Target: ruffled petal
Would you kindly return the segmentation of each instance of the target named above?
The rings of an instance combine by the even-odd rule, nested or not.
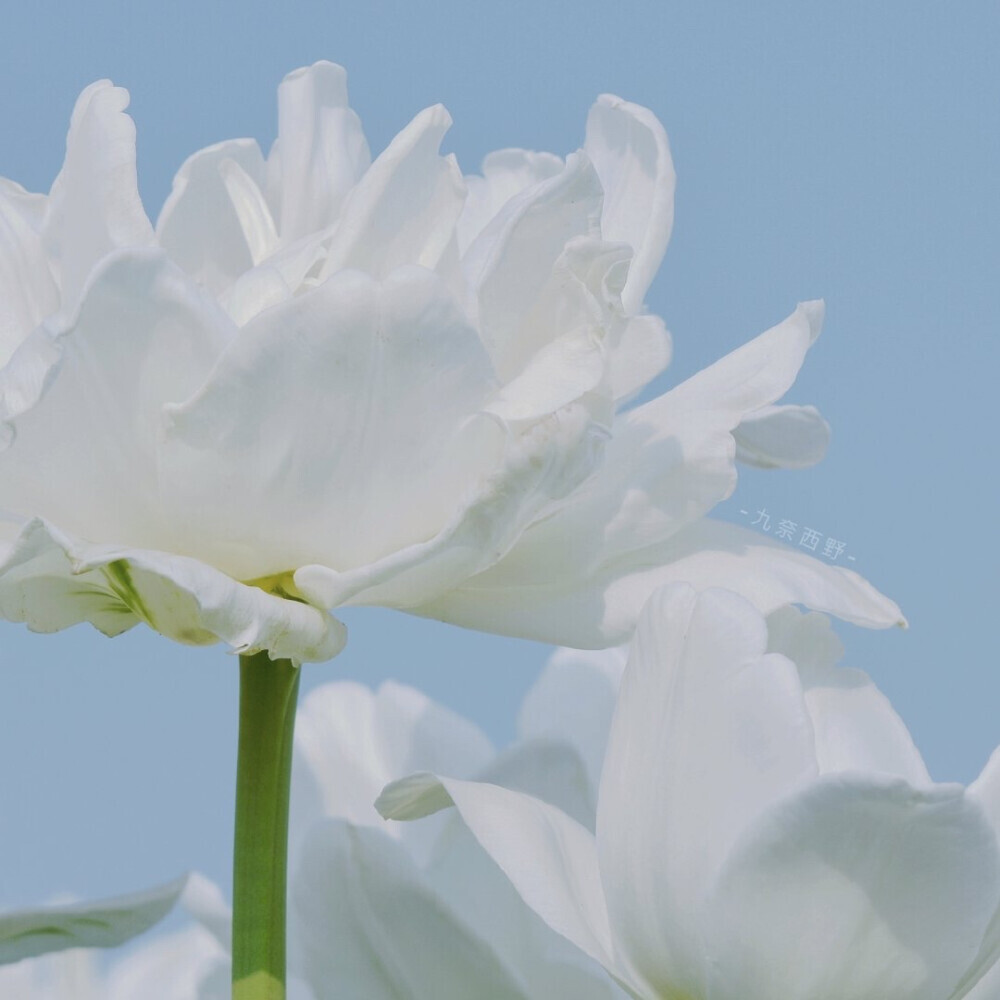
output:
[[[88,902],[26,909],[0,914],[0,964],[73,948],[109,948],[121,945],[160,922],[173,908],[183,892],[187,876],[138,893]]]
[[[242,655],[266,650],[273,659],[287,658],[297,662],[322,661],[337,655],[347,640],[343,625],[320,609],[240,583],[198,560],[161,552],[86,544],[72,539],[39,519],[28,523],[0,566],[0,617],[24,623],[37,632],[53,632],[87,620],[106,635],[117,635],[141,621],[169,638],[186,644],[203,645],[222,641]]]
[[[264,161],[256,141],[247,139],[223,142],[199,151],[187,159],[174,178],[172,190],[161,211],[156,227],[157,242],[179,266],[215,295],[221,295],[245,272],[253,267],[261,248],[252,245],[249,237],[255,228],[249,222],[261,211],[252,199],[240,198],[243,188],[226,182],[226,164],[234,165],[259,188],[264,182]]]
[[[623,305],[629,314],[637,313],[662,260],[672,230],[675,174],[667,137],[662,125],[648,109],[606,93],[597,99],[588,117],[584,148],[597,170],[605,194],[600,228],[605,239],[627,243],[635,250],[628,281],[622,294]]]
[[[162,430],[162,405],[187,396],[200,384],[235,328],[219,307],[158,250],[134,250],[111,255],[95,270],[76,317],[55,319],[34,331],[0,375],[0,418],[7,418],[7,437],[13,441],[0,455],[0,509],[23,518],[42,516],[69,532],[87,540],[182,552],[189,535],[184,512],[164,506],[157,456]]]
[[[662,320],[653,314],[630,317],[624,328],[617,343],[612,350],[610,364],[610,377],[612,393],[616,401],[625,402],[668,367],[672,356],[672,339]]]
[[[733,433],[737,447],[736,456],[739,461],[761,468],[806,468],[816,464],[825,457],[831,434],[829,425],[814,406],[781,405],[764,407],[744,418]]]
[[[456,229],[459,252],[464,254],[475,239],[510,199],[527,189],[558,174],[563,168],[563,160],[556,155],[511,148],[490,153],[483,160],[482,175],[466,176],[467,198]]]
[[[319,1000],[341,996],[380,1000],[396,1000],[401,996],[433,997],[437,1000],[466,1000],[484,987],[495,1000],[528,1000],[533,995],[489,945],[453,912],[421,875],[403,848],[383,831],[332,820],[313,828],[292,881],[293,935],[303,962],[303,972]]]
[[[537,321],[533,315],[553,278],[553,271],[570,240],[580,237],[599,238],[601,191],[597,175],[586,156],[574,153],[559,174],[511,199],[475,242],[463,260],[463,269],[475,294],[480,334],[501,380],[506,383],[522,370],[530,357],[554,337],[552,322]],[[556,274],[556,293],[561,288]]]
[[[341,571],[368,566],[417,541],[433,536],[500,458],[503,434],[494,421],[476,416],[493,388],[492,372],[482,346],[437,276],[422,269],[405,267],[380,283],[357,271],[341,272],[312,291],[270,308],[245,326],[202,389],[181,405],[168,407],[163,457],[164,485],[183,509],[197,510],[201,544],[190,553],[213,552],[213,561],[240,579],[258,579],[316,563]]]
[[[336,220],[344,199],[370,165],[370,152],[359,118],[349,106],[346,70],[335,64],[321,60],[309,67],[298,69],[284,78],[278,90],[279,136],[268,162],[275,212],[283,241],[290,242],[325,228]]]
[[[838,774],[773,807],[737,848],[721,875],[707,914],[709,960],[716,974],[708,994],[721,1000],[872,1000],[936,1000],[950,995],[975,953],[1000,894],[1000,864],[995,836],[978,806],[956,785],[917,790],[898,780]]]
[[[764,618],[746,601],[727,591],[711,590],[699,595],[691,587],[679,585],[656,592],[645,608],[632,644],[611,729],[599,793],[597,837],[601,874],[617,948],[661,994],[705,996],[703,965],[701,907],[716,874],[741,832],[770,805],[815,778],[818,772],[811,725],[794,663],[779,655],[765,653],[767,636]]]
[[[78,99],[72,115],[63,168],[52,185],[41,234],[61,290],[63,304],[72,309],[94,266],[110,252],[119,248],[148,246],[154,242],[154,232],[143,208],[137,186],[134,121],[124,112],[129,100],[128,92],[103,79],[87,87]]]
[[[344,268],[358,268],[379,279],[405,264],[416,264],[431,270],[438,266],[454,237],[454,227],[465,197],[464,184],[454,156],[439,155],[440,142],[453,121],[443,106],[437,105],[420,112],[375,161],[345,199],[320,276],[321,280]]]
[[[44,318],[57,310],[60,303],[59,293],[51,273],[40,235],[23,215],[13,198],[0,187],[0,367],[6,364],[16,349],[27,336]]]

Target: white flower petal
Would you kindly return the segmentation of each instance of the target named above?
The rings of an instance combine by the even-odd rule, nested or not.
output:
[[[241,212],[233,197],[234,191],[226,184],[223,167],[227,163],[235,164],[260,186],[264,183],[264,160],[255,140],[240,139],[219,143],[195,153],[184,162],[175,176],[172,189],[158,218],[156,232],[158,243],[179,266],[215,294],[222,294],[242,274],[254,265],[254,256],[241,220]]]
[[[213,561],[240,579],[256,579],[317,563],[342,571],[366,566],[436,532],[499,458],[503,435],[493,421],[475,417],[493,386],[490,364],[477,338],[436,276],[419,268],[397,270],[380,284],[357,271],[341,272],[314,290],[265,311],[245,326],[203,388],[187,402],[167,409],[168,425],[163,457],[166,486],[198,515],[202,551],[216,552]]]
[[[71,118],[64,164],[51,189],[42,231],[43,240],[61,288],[63,302],[72,309],[94,266],[107,254],[118,248],[147,246],[154,242],[153,230],[138,195],[135,156],[135,125],[125,111],[129,101],[128,92],[103,79],[87,87],[78,99]]]
[[[0,187],[0,366],[6,365],[15,350],[25,338],[45,317],[58,309],[60,300],[58,290],[52,277],[40,236],[18,209],[17,204]]]
[[[949,995],[971,961],[1000,894],[1000,876],[996,840],[979,807],[956,785],[918,791],[897,780],[842,775],[829,778],[773,808],[737,849],[722,872],[707,916],[712,932],[708,955],[718,975],[709,992],[720,1000],[873,1000],[938,1000]]]
[[[433,890],[398,843],[378,829],[353,826],[343,821],[328,821],[315,827],[308,838],[292,883],[293,933],[303,960],[305,977],[319,1000],[351,996],[371,1000],[397,1000],[400,996],[432,997],[436,1000],[467,1000],[485,987],[495,1000],[528,1000],[529,994],[488,943],[477,936]]]
[[[806,468],[816,464],[824,458],[830,439],[830,426],[815,407],[791,405],[773,406],[763,408],[745,417],[733,433],[737,446],[736,458],[747,464],[763,468]]]
[[[165,506],[157,463],[163,403],[188,397],[199,386],[235,327],[225,314],[158,250],[134,250],[108,256],[94,272],[76,317],[55,319],[34,331],[0,375],[0,417],[7,417],[12,444],[0,454],[0,509],[23,517],[44,516],[67,531],[92,540],[179,552],[186,536],[185,513]]]
[[[308,67],[298,69],[284,78],[278,90],[279,129],[277,143],[268,166],[273,179],[275,212],[283,240],[292,241],[325,228],[335,221],[345,197],[370,166],[370,153],[359,118],[348,105],[346,70],[336,64],[320,61]]]
[[[815,733],[816,752],[821,774],[853,771],[901,778],[916,787],[927,787],[932,783],[923,761],[905,725],[888,700],[863,671],[835,666],[843,651],[828,618],[818,613],[804,614],[791,606],[772,613],[768,620],[769,638],[768,651],[784,654],[798,666],[806,702]]]
[[[442,770],[469,777],[486,767],[495,754],[490,742],[477,726],[434,702],[413,688],[390,682],[383,683],[376,692],[360,684],[337,681],[311,691],[297,712],[295,740],[296,753],[290,826],[290,857],[304,836],[310,823],[323,816],[343,818],[355,825],[384,826],[373,804],[384,784],[418,770]],[[392,829],[402,834],[411,852],[420,859],[425,857],[438,826],[432,823]]]
[[[814,778],[818,772],[810,723],[795,667],[786,657],[765,653],[767,637],[763,617],[746,601],[726,591],[712,590],[699,596],[690,586],[675,586],[655,593],[642,615],[630,651],[609,739],[600,789],[597,822],[600,869],[617,947],[649,982],[700,997],[706,971],[701,961],[701,905],[716,873],[741,833],[766,807]]]
[[[592,834],[562,811],[538,799],[491,784],[456,780],[423,773],[389,784],[375,804],[386,819],[417,819],[454,804],[474,836],[507,876],[526,903],[552,927],[596,961],[608,968],[612,967],[610,929],[598,869],[596,845]]]
[[[41,520],[33,520],[23,530],[17,542],[0,565],[0,615],[7,620],[25,622],[35,631],[52,632],[86,620],[108,635],[119,634],[142,620],[160,633],[179,642],[198,645],[226,642],[236,653],[267,651],[273,659],[288,658],[296,662],[321,661],[337,655],[347,639],[345,627],[322,610],[240,583],[198,560],[161,552],[91,545],[73,540]]]
[[[345,199],[320,278],[324,278],[343,268],[359,268],[379,279],[407,263],[433,269],[438,265],[453,238],[455,224],[462,207],[465,194],[461,173],[453,156],[440,156],[439,146],[453,119],[443,107],[438,104],[419,113],[408,126],[401,131],[367,171]]]
[[[518,714],[517,731],[520,740],[544,739],[561,741],[572,745],[585,763],[595,802],[600,774],[626,656],[624,648],[619,647],[595,652],[559,649],[551,657],[539,677],[526,694]]]
[[[613,396],[618,401],[626,401],[654,378],[666,369],[672,357],[672,339],[660,317],[649,314],[630,317],[611,355],[610,376]]]
[[[605,239],[628,243],[635,251],[622,299],[627,313],[637,313],[665,252],[672,228],[675,175],[667,137],[662,125],[648,109],[606,94],[598,98],[588,117],[584,148],[596,168],[604,193],[601,229]]]
[[[158,923],[171,911],[184,889],[186,876],[170,882],[138,893],[88,902],[26,909],[0,914],[0,963],[7,963],[30,957],[72,948],[114,947],[123,944]]]
[[[602,194],[596,172],[584,154],[572,154],[561,173],[511,199],[470,248],[462,263],[469,282],[476,294],[480,334],[501,380],[507,382],[522,370],[532,355],[554,337],[551,325],[531,323],[531,315],[568,243],[576,237],[600,237],[599,220]]]
[[[512,148],[492,152],[483,159],[482,175],[466,176],[467,198],[457,225],[458,250],[463,254],[479,234],[509,200],[526,189],[558,174],[563,168],[563,160],[556,155]]]

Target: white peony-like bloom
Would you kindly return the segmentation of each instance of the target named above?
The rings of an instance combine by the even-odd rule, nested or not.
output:
[[[671,344],[662,323],[641,308],[671,231],[674,175],[665,133],[650,111],[606,95],[590,111],[583,148],[565,158],[508,149],[485,159],[482,176],[463,178],[454,158],[438,151],[451,119],[441,106],[420,112],[373,162],[339,67],[324,62],[289,75],[279,89],[278,139],[266,159],[252,140],[225,142],[195,154],[183,166],[153,231],[136,192],[134,135],[125,92],[103,81],[83,91],[70,123],[65,164],[47,197],[0,183],[0,615],[48,632],[85,620],[111,635],[142,622],[183,643],[227,642],[236,650],[306,661],[334,656],[346,637],[328,610],[348,604],[383,604],[481,629],[578,646],[604,646],[625,640],[653,586],[675,579],[728,585],[766,610],[794,600],[875,627],[900,621],[899,610],[856,575],[702,516],[735,487],[735,455],[760,465],[805,466],[822,455],[828,428],[813,408],[778,406],[819,330],[822,308],[814,303],[665,395],[628,411],[621,405],[667,364]]]
[[[495,785],[418,774],[387,787],[378,804],[385,815],[412,819],[452,804],[532,909],[642,1000],[994,1000],[1000,949],[1000,750],[970,788],[932,782],[904,725],[865,673],[834,667],[842,651],[825,617],[783,608],[767,622],[746,600],[730,592],[675,585],[654,594],[634,636],[610,736],[598,797],[596,835],[549,803]]]

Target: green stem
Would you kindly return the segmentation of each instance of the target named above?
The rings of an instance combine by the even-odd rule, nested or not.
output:
[[[240,695],[234,864],[233,951],[233,1000],[285,1000],[285,938],[288,816],[294,724],[300,669],[287,660],[272,661],[266,653],[240,657]]]

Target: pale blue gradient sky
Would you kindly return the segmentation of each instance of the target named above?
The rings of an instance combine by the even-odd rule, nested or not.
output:
[[[0,41],[0,173],[45,191],[60,166],[67,119],[78,90],[103,75],[130,89],[138,128],[141,190],[154,217],[178,165],[192,150],[226,137],[249,135],[269,144],[275,129],[275,87],[285,72],[322,57],[342,62],[374,151],[424,105],[442,101],[456,118],[447,143],[469,173],[488,150],[513,144],[565,153],[580,144],[587,107],[606,90],[650,106],[668,127],[679,176],[675,236],[648,301],[675,333],[675,362],[661,383],[670,385],[783,317],[800,298],[826,297],[829,319],[791,398],[819,405],[835,428],[826,463],[808,472],[746,473],[726,515],[760,507],[846,542],[859,570],[901,603],[913,626],[908,633],[842,629],[852,664],[872,671],[910,726],[936,778],[969,780],[1000,740],[1000,678],[996,650],[1000,526],[995,462],[1000,204],[999,6],[994,2],[923,2],[609,3],[447,2],[126,3],[97,0],[77,5],[42,1],[6,7]],[[28,903],[68,890],[83,895],[128,890],[196,866],[228,885],[237,685],[236,661],[220,649],[188,650],[141,630],[111,642],[84,628],[50,638],[0,623],[0,905]],[[476,720],[500,743],[510,737],[516,704],[547,654],[543,646],[476,635],[386,612],[348,613],[353,640],[342,658],[306,670],[304,688],[338,677],[408,680]]]

